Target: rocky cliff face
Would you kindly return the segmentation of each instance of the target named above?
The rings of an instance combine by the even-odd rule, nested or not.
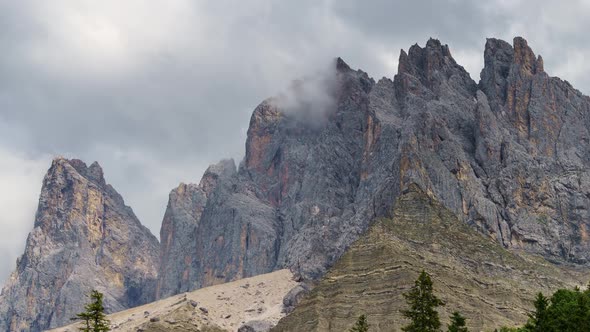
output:
[[[170,193],[169,200],[160,232],[161,245],[159,275],[156,293],[156,298],[162,298],[195,289],[195,266],[193,262],[197,262],[199,257],[194,257],[197,247],[197,243],[195,237],[201,217],[209,196],[217,186],[218,181],[232,176],[236,171],[234,160],[226,160],[208,168],[199,185],[189,184],[181,184]]]
[[[365,73],[353,71],[340,60],[337,73],[324,81],[328,86],[319,87],[337,102],[320,110],[313,110],[313,123],[296,111],[312,111],[299,109],[287,112],[281,109],[284,100],[279,97],[264,101],[253,113],[246,145],[246,157],[237,171],[226,171],[212,187],[199,220],[191,223],[196,229],[189,236],[197,247],[188,253],[193,259],[189,273],[165,276],[175,281],[169,289],[162,285],[162,294],[174,293],[178,284],[188,284],[192,289],[268,272],[284,266],[298,266],[305,275],[318,276],[323,273],[327,264],[341,253],[342,248],[363,230],[363,225],[356,216],[354,203],[363,169],[375,137],[366,132],[377,130],[373,112],[368,106],[368,93],[374,83]],[[170,265],[188,266],[185,260],[175,259]]]
[[[235,172],[226,172],[211,186],[206,201],[195,202],[190,194],[184,203],[172,203],[203,212],[190,214],[191,245],[182,249],[182,255],[168,255],[166,282],[161,283],[160,294],[168,294],[289,267],[305,278],[318,278],[368,226],[375,217],[388,216],[395,198],[413,182],[451,211],[462,221],[504,246],[541,254],[550,260],[586,264],[590,256],[587,230],[588,226],[590,148],[588,144],[590,123],[590,100],[565,82],[546,75],[541,57],[536,57],[522,38],[515,38],[513,45],[492,38],[485,44],[485,65],[478,85],[454,59],[448,47],[431,38],[423,48],[416,45],[400,55],[398,73],[393,80],[384,78],[377,82],[361,71],[352,69],[339,58],[336,62],[333,75],[314,83],[331,102],[322,101],[321,110],[299,85],[290,95],[267,99],[255,109],[250,122],[244,160]],[[184,218],[168,214],[162,232],[170,235],[171,224],[185,224]]]
[[[117,311],[153,300],[157,272],[159,243],[149,230],[141,225],[130,208],[126,206],[120,195],[105,181],[101,167],[96,162],[88,167],[81,161],[58,158],[54,160],[44,180],[33,230],[28,237],[25,251],[18,261],[16,270],[7,282],[0,296],[0,331],[39,331],[46,328],[64,325],[82,309],[87,300],[84,295],[95,289],[105,293],[105,304],[108,311]]]
[[[495,211],[481,213],[475,220],[477,224],[490,231],[506,246],[522,248],[542,254],[555,260],[564,260],[587,264],[590,257],[587,229],[589,225],[589,157],[590,100],[565,81],[547,75],[544,71],[542,58],[534,55],[523,38],[515,38],[513,47],[502,41],[491,39],[486,42],[485,60],[486,65],[482,73],[481,89],[483,93],[478,94],[475,133],[475,160],[483,171],[484,197],[495,204]]]

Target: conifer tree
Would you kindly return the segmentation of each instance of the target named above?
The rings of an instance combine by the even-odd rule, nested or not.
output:
[[[106,318],[104,311],[103,300],[103,294],[95,290],[90,293],[91,302],[85,305],[85,311],[77,314],[76,316],[84,322],[83,326],[79,328],[80,331],[87,332],[101,332],[110,331],[109,324],[110,323]]]
[[[542,332],[548,330],[547,321],[547,311],[549,304],[548,299],[540,292],[539,292],[534,302],[535,311],[529,315],[529,320],[525,327],[532,332]]]
[[[451,323],[448,327],[448,332],[468,332],[468,330],[466,326],[466,320],[460,313],[455,311],[452,315],[451,318]]]
[[[367,332],[369,327],[368,323],[367,322],[366,317],[364,314],[360,316],[359,317],[354,327],[349,330],[349,332]]]
[[[422,271],[415,284],[408,293],[403,294],[410,309],[402,311],[403,315],[411,320],[410,324],[401,329],[406,332],[439,332],[441,324],[439,318],[436,308],[445,304],[433,294],[433,283],[428,273]]]

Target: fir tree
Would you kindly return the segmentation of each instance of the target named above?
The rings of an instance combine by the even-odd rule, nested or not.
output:
[[[453,312],[452,316],[451,317],[451,323],[448,327],[448,332],[468,332],[468,330],[466,326],[466,319],[458,312]]]
[[[351,332],[367,332],[369,327],[368,323],[367,322],[366,317],[364,314],[360,316],[359,317],[355,325],[348,331]]]
[[[532,332],[542,332],[548,330],[547,321],[547,310],[549,305],[548,300],[543,294],[539,292],[534,302],[535,311],[529,315],[529,320],[525,327]]]
[[[409,307],[409,309],[401,312],[403,315],[411,320],[410,324],[401,329],[406,332],[435,332],[440,331],[441,324],[439,318],[436,308],[445,304],[433,294],[433,284],[428,273],[422,271],[415,284],[404,296]]]
[[[91,302],[85,305],[85,311],[77,314],[77,318],[82,320],[84,326],[79,328],[80,331],[87,332],[101,332],[110,331],[109,324],[110,323],[106,318],[104,311],[103,300],[103,294],[95,290],[90,293]]]

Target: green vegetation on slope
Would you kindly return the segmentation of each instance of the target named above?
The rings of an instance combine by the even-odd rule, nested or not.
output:
[[[109,324],[110,323],[108,319],[106,319],[106,315],[104,312],[105,309],[103,303],[103,299],[104,295],[96,290],[92,290],[90,296],[91,302],[85,305],[85,311],[77,314],[75,319],[79,319],[82,321],[79,330],[85,332],[103,332],[110,331]]]
[[[355,325],[348,331],[351,332],[368,332],[369,330],[369,325],[366,319],[366,316],[364,315],[360,315]]]
[[[429,271],[436,286],[435,293],[446,305],[439,310],[441,322],[449,322],[450,310],[462,312],[468,319],[467,324],[470,330],[478,331],[483,330],[493,331],[497,326],[513,326],[525,323],[535,295],[539,292],[552,292],[560,288],[570,288],[583,283],[588,278],[573,269],[563,266],[557,267],[539,257],[508,251],[491,239],[485,237],[457,219],[455,215],[414,185],[397,199],[391,219],[377,219],[367,232],[354,243],[311,292],[290,315],[282,319],[272,331],[348,331],[360,314],[366,314],[371,332],[396,331],[410,322],[400,312],[406,308],[402,293],[406,293],[422,270]]]
[[[433,284],[430,275],[423,270],[414,285],[409,292],[403,294],[409,307],[408,309],[401,311],[403,315],[410,320],[410,323],[401,329],[405,332],[435,332],[439,331],[441,325],[438,313],[436,308],[445,304],[433,293]]]
[[[454,312],[450,318],[451,322],[448,326],[447,332],[468,332],[468,328],[466,326],[466,319],[458,312]]]
[[[503,328],[499,330],[502,332],[590,332],[590,287],[583,291],[576,287],[573,289],[559,289],[548,299],[541,293],[538,294],[534,304],[535,310],[530,316],[529,320],[525,326],[518,328]]]

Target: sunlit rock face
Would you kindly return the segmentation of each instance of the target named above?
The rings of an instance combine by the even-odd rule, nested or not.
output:
[[[479,84],[453,59],[450,48],[431,38],[424,47],[416,45],[400,55],[398,72],[392,80],[384,78],[376,82],[362,71],[352,69],[341,59],[336,60],[332,71],[319,78],[311,78],[296,82],[288,92],[262,102],[253,112],[248,131],[245,157],[238,167],[220,175],[204,196],[186,195],[186,203],[175,202],[179,196],[171,197],[171,205],[190,206],[195,213],[183,213],[177,219],[170,213],[164,223],[162,231],[169,235],[170,224],[190,222],[186,232],[175,232],[189,244],[181,255],[167,255],[161,275],[160,294],[169,294],[289,267],[306,279],[319,278],[366,229],[376,217],[389,216],[393,202],[412,182],[452,212],[462,221],[503,246],[540,254],[552,261],[587,264],[590,257],[588,237],[590,194],[590,133],[590,100],[567,83],[546,74],[541,57],[536,57],[523,38],[515,38],[513,44],[489,38],[484,52],[485,64]]]
[[[126,206],[120,195],[105,181],[101,167],[96,162],[88,167],[81,161],[58,158],[54,160],[44,179],[33,229],[28,237],[24,254],[18,260],[17,267],[6,284],[0,296],[0,331],[37,331],[66,324],[80,311],[88,300],[86,296],[93,288],[104,293],[106,309],[110,312],[117,311],[151,301],[153,297],[157,275],[159,244],[157,239],[139,222],[130,208]]]

